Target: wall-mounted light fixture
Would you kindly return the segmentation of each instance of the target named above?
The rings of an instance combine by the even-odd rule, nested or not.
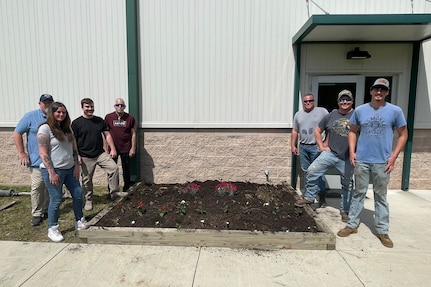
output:
[[[347,59],[366,59],[371,58],[371,56],[368,51],[360,51],[359,47],[357,47],[353,50],[348,52],[347,55]]]

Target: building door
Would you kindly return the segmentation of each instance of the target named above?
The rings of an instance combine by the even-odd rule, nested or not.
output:
[[[333,110],[338,108],[337,101],[337,97],[339,92],[344,89],[348,89],[352,92],[354,99],[354,106],[356,106],[364,103],[365,83],[365,76],[357,75],[352,76],[317,76],[312,78],[312,93],[317,96],[317,105],[326,108],[329,112]]]

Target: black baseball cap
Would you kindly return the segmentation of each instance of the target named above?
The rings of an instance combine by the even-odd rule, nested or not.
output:
[[[54,101],[53,98],[50,94],[43,94],[40,96],[40,100],[39,100],[40,102],[49,101]]]

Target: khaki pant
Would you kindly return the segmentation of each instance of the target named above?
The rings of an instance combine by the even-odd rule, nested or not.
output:
[[[32,216],[36,217],[40,217],[48,211],[49,201],[49,195],[42,177],[41,172],[38,168],[30,168],[31,176],[31,204],[32,208],[31,210]]]
[[[94,187],[93,186],[93,176],[97,165],[103,169],[107,175],[108,181],[108,187],[111,194],[119,191],[119,170],[117,165],[113,159],[105,152],[94,158],[82,157],[81,171],[83,195],[84,194],[86,200],[90,201],[92,200]]]

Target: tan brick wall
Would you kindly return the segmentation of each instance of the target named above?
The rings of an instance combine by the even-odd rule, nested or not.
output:
[[[189,132],[156,131],[140,132],[140,142],[144,143],[140,150],[141,158],[141,180],[160,183],[173,183],[197,180],[216,179],[230,181],[249,181],[261,183],[267,182],[263,171],[268,169],[270,180],[275,183],[286,182],[290,183],[291,157],[290,148],[290,130],[271,130],[245,131],[239,130],[231,132],[215,132],[211,131]],[[431,146],[427,140],[431,135],[431,130],[415,130],[411,165],[410,182],[410,189],[430,189],[431,183]],[[29,170],[19,165],[18,159],[12,136],[12,131],[0,131],[0,147],[2,152],[0,156],[0,185],[30,184]],[[396,168],[391,176],[389,187],[398,190],[401,186],[401,176],[403,157],[402,153],[396,163]],[[97,167],[94,181],[95,185],[106,185],[106,179],[102,170]]]
[[[249,181],[262,183],[267,181],[263,171],[268,169],[270,181],[276,182],[288,181],[290,177],[290,136],[287,132],[272,133],[232,132],[202,132],[198,133],[188,132],[143,132],[144,142],[144,150],[145,156],[141,157],[141,165],[144,169],[143,179],[160,183],[171,183],[198,180],[214,179],[230,181]]]

